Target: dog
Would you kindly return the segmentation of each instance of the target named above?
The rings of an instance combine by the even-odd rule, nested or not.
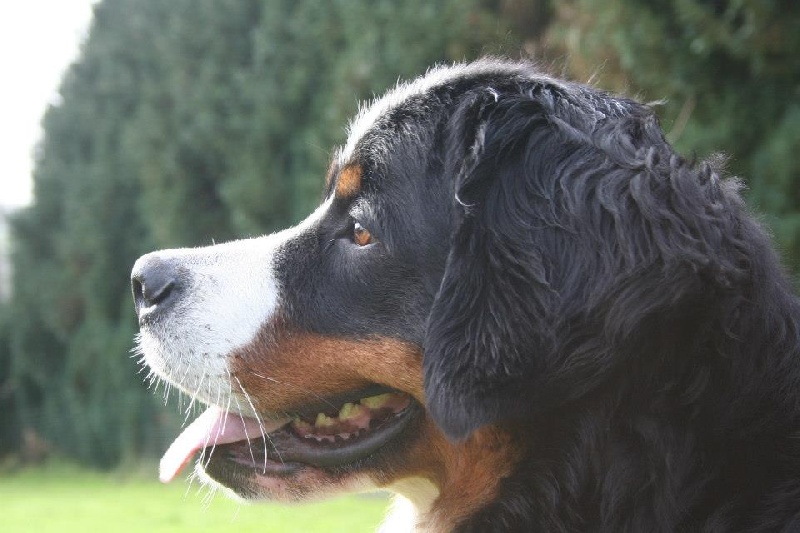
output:
[[[346,144],[336,149],[326,179],[324,202],[299,225],[271,235],[200,248],[158,251],[141,257],[132,268],[132,288],[140,326],[137,347],[152,373],[209,407],[172,444],[161,462],[161,479],[168,482],[200,451],[195,470],[202,479],[246,500],[308,501],[346,492],[383,488],[399,495],[384,530],[487,532],[800,531],[800,304],[767,234],[740,197],[741,182],[724,174],[720,160],[690,161],[674,153],[649,106],[545,75],[530,63],[488,58],[471,63],[437,67],[364,106],[350,125]]]

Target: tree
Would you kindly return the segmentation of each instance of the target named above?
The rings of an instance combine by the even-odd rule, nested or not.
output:
[[[15,320],[11,335],[10,380],[14,388],[20,431],[34,431],[66,454],[99,465],[113,465],[140,443],[129,435],[149,432],[155,400],[142,393],[136,365],[128,355],[136,325],[130,309],[128,273],[133,260],[151,245],[138,212],[139,182],[126,149],[129,124],[137,107],[139,75],[147,59],[138,62],[133,40],[140,18],[127,16],[126,2],[105,2],[96,8],[96,20],[80,61],[71,67],[60,89],[62,102],[48,110],[43,123],[45,134],[35,166],[35,203],[14,219],[14,287],[11,311]]]
[[[595,78],[601,87],[631,93],[647,100],[666,100],[658,109],[670,138],[683,152],[705,156],[718,150],[730,155],[729,169],[747,181],[750,201],[760,211],[764,211],[789,265],[796,271],[800,268],[800,164],[796,155],[800,149],[800,62],[796,52],[800,47],[800,4],[787,0],[765,1],[759,0],[628,0],[610,3],[599,0],[574,0],[556,3],[556,16],[547,33],[547,44],[567,55],[567,67],[577,78]]]
[[[800,7],[789,1],[729,0],[624,0],[612,3],[595,0],[406,0],[335,0],[328,2],[285,0],[104,0],[97,5],[89,38],[61,86],[61,101],[47,112],[36,164],[34,204],[14,218],[14,295],[5,321],[0,317],[0,403],[14,411],[3,415],[2,437],[17,442],[26,427],[54,444],[60,452],[92,464],[111,465],[125,458],[158,452],[178,421],[175,409],[161,410],[159,399],[145,389],[129,354],[136,327],[127,281],[131,265],[140,254],[161,247],[190,246],[266,232],[297,222],[317,204],[332,146],[345,140],[345,124],[362,101],[438,62],[458,61],[491,52],[517,55],[519,49],[539,55],[581,80],[595,75],[599,86],[666,101],[659,109],[670,136],[681,149],[704,155],[720,149],[732,154],[731,170],[748,178],[753,204],[767,211],[777,237],[794,267],[800,267],[800,171],[795,153],[800,149],[800,63],[794,53],[800,46]]]
[[[155,248],[205,244],[239,235],[264,233],[299,220],[318,200],[332,144],[343,141],[345,120],[354,112],[358,101],[393,84],[398,75],[411,76],[435,62],[475,55],[497,28],[478,4],[453,0],[394,2],[347,1],[318,3],[278,0],[106,0],[97,5],[91,31],[80,57],[62,82],[60,103],[48,110],[34,175],[35,202],[14,220],[14,326],[10,331],[9,382],[13,384],[16,432],[33,431],[68,456],[102,466],[164,447],[158,436],[177,419],[159,411],[158,401],[143,385],[129,354],[136,326],[129,294],[128,274],[136,256]]]

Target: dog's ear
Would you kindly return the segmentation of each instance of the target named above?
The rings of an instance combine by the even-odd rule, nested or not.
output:
[[[608,99],[588,102],[570,99],[553,88],[541,87],[513,95],[477,94],[464,101],[450,119],[445,171],[452,179],[454,195],[453,231],[444,273],[428,319],[423,362],[427,408],[449,438],[462,439],[481,426],[509,419],[529,419],[531,414],[583,396],[620,365],[626,345],[640,351],[675,343],[654,337],[688,329],[673,322],[693,320],[708,306],[707,286],[727,287],[741,274],[742,257],[735,237],[740,201],[735,191],[728,191],[708,168],[698,171],[671,152],[651,111],[631,102]]]
[[[424,367],[426,402],[434,419],[449,437],[461,440],[478,427],[504,418],[522,415],[520,397],[528,394],[529,378],[541,373],[540,361],[532,354],[550,351],[548,334],[545,327],[554,294],[549,287],[546,258],[530,239],[531,224],[537,219],[530,212],[537,207],[528,202],[536,184],[526,178],[533,169],[525,168],[533,159],[543,163],[546,151],[553,143],[553,130],[545,112],[534,98],[501,101],[492,91],[467,98],[449,120],[449,135],[445,171],[454,182],[454,227],[443,279],[430,313],[424,345]]]

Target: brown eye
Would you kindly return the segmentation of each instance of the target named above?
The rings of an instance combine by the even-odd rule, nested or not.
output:
[[[367,230],[359,223],[355,221],[353,231],[353,239],[356,244],[360,246],[365,246],[372,243],[373,239],[371,233]]]

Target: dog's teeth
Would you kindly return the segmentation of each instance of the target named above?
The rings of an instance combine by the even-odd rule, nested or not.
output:
[[[378,395],[360,399],[360,404],[368,408],[373,409],[377,409],[385,405],[392,399],[393,395],[392,393],[386,393]]]
[[[345,403],[340,410],[338,416],[341,419],[345,419],[350,417],[353,409],[354,408],[354,404],[350,403]]]
[[[298,429],[304,432],[310,432],[313,426],[307,422],[303,420],[298,417],[294,417],[293,420],[292,425]]]
[[[317,427],[329,427],[335,424],[335,419],[329,417],[323,413],[318,413],[314,425]]]
[[[354,419],[367,414],[365,407],[359,404],[346,403],[342,408],[339,413],[339,420],[345,420]]]

